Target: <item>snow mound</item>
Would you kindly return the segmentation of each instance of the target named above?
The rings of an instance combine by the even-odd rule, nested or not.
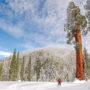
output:
[[[83,80],[75,79],[76,80],[72,83],[85,83],[87,81]]]
[[[86,83],[86,81],[84,80],[75,79],[74,82],[62,82],[62,86],[61,84],[62,87],[67,87],[80,85]]]

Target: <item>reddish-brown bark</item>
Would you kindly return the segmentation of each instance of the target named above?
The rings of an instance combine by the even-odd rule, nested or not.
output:
[[[82,48],[82,41],[81,34],[80,25],[79,25],[77,30],[76,33],[76,37],[75,38],[77,43],[80,43],[81,47],[80,46],[80,50],[77,50],[76,48],[76,77],[81,80],[84,80],[84,72],[83,61]]]

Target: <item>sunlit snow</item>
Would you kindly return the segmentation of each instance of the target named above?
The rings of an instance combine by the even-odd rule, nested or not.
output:
[[[62,85],[60,86],[56,83],[58,82],[20,82],[22,81],[14,82],[0,82],[0,90],[90,90],[90,81],[89,80],[87,81],[82,81],[76,80],[73,82],[62,82]]]

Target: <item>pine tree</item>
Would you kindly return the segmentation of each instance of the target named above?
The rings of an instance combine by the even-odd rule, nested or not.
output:
[[[67,82],[71,81],[69,79],[69,74],[67,72]]]
[[[86,16],[88,20],[88,30],[90,30],[90,0],[87,0],[85,7],[85,8],[87,11]]]
[[[39,57],[36,62],[36,74],[37,82],[39,80],[40,76],[41,63]]]
[[[29,57],[28,68],[28,74],[27,78],[30,82],[31,78],[31,56]]]
[[[14,50],[11,62],[9,72],[9,80],[11,81],[15,81],[17,78],[17,62],[16,53],[16,49],[14,49]]]
[[[85,74],[85,78],[90,78],[90,60],[89,55],[86,48],[85,47],[83,51],[84,63],[84,68]]]
[[[2,64],[0,64],[0,80],[2,80]]]
[[[76,50],[76,77],[79,79],[83,80],[84,78],[83,62],[82,47],[82,41],[81,34],[86,35],[87,33],[86,34],[87,30],[85,29],[87,26],[87,22],[85,16],[81,15],[79,7],[74,4],[74,2],[70,2],[68,7],[67,10],[67,23],[65,25],[65,30],[67,33],[67,39],[68,37],[67,43],[70,44],[74,43]]]
[[[87,78],[90,79],[90,58],[89,56],[87,63],[88,61],[87,66]]]
[[[30,55],[29,59],[25,72],[25,73],[27,76],[27,80],[30,81],[31,81],[31,57]]]
[[[21,67],[20,76],[20,77],[23,82],[24,78],[24,65],[25,57],[24,55]]]
[[[17,54],[17,68],[16,66],[17,70],[16,68],[17,72],[16,71],[17,74],[17,80],[19,76],[19,51]]]
[[[88,65],[88,61],[89,57],[88,56],[87,49],[85,48],[84,47],[83,54],[84,65],[84,69],[85,77],[87,77],[87,73]]]

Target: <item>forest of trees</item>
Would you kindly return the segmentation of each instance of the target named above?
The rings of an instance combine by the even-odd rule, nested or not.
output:
[[[22,61],[21,64],[20,64],[19,52],[18,53],[16,53],[16,49],[15,48],[13,53],[12,60],[11,60],[10,69],[9,69],[9,77],[8,78],[9,81],[15,81],[18,80],[18,77],[20,80],[25,81],[26,79],[27,81],[31,81],[31,56],[29,58],[28,62],[25,68],[25,63],[26,61],[25,61],[26,59],[25,59],[25,56],[23,56],[23,58],[21,59]],[[40,78],[40,67],[41,67],[40,60],[38,57],[36,62],[36,79],[38,81],[38,79]],[[2,70],[1,70],[2,68],[0,64],[0,73]],[[21,66],[20,65],[21,65]],[[20,68],[21,67],[21,68]],[[0,75],[1,76],[1,75]],[[18,76],[19,75],[19,76]]]

